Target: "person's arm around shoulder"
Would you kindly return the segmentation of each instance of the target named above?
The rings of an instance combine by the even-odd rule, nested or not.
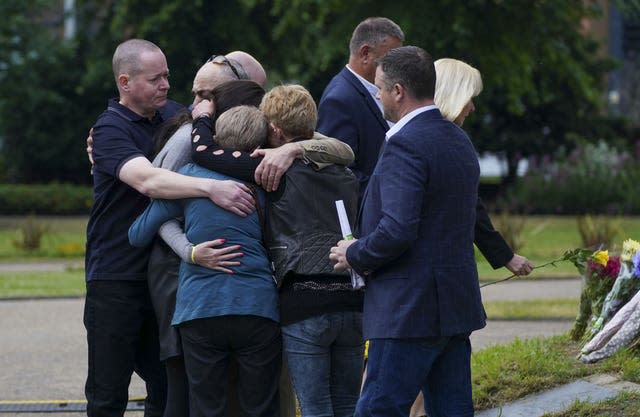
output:
[[[279,186],[281,177],[292,164],[295,159],[303,159],[320,169],[332,164],[347,165],[354,161],[354,153],[350,146],[342,141],[314,132],[314,137],[310,139],[288,143],[274,149],[258,149],[251,154],[252,157],[262,157],[262,160],[256,169],[255,176],[256,183],[263,186],[266,191],[275,191]]]
[[[150,161],[144,157],[140,156],[131,159],[123,164],[118,174],[118,178],[139,192],[152,198],[175,199],[197,197],[207,197],[220,206],[240,216],[245,216],[254,210],[253,199],[247,187],[243,184],[233,181],[221,181],[204,178],[189,177],[165,169],[153,167]]]
[[[321,169],[332,164],[347,165],[351,164],[355,158],[352,148],[346,143],[340,140],[326,136],[318,132],[314,132],[313,138],[308,140],[298,142],[304,149],[304,154],[303,159],[308,163],[315,165],[317,169]]]
[[[277,148],[257,149],[250,154],[253,158],[262,157],[262,160],[255,171],[254,177],[256,184],[261,185],[267,191],[274,191],[278,189],[282,177],[287,170],[293,163],[295,159],[304,157],[304,148],[297,142],[283,145]]]

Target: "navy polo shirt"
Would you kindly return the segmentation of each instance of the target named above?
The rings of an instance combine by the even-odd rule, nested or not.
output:
[[[120,170],[125,163],[136,157],[150,157],[154,149],[153,134],[158,127],[184,106],[171,100],[150,120],[119,104],[117,99],[111,99],[106,110],[101,114],[93,128],[93,156],[94,160],[93,177],[93,195],[94,201],[87,228],[87,239],[85,261],[85,276],[87,281],[96,280],[145,280],[149,255],[149,247],[137,248],[130,246],[128,239],[128,229],[139,214],[145,209],[149,202],[148,198],[118,179]]]

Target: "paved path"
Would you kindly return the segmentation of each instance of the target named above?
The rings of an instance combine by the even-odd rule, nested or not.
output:
[[[11,300],[0,301],[0,396],[0,400],[26,401],[43,400],[83,400],[83,387],[86,376],[86,345],[85,332],[82,322],[84,299],[79,298],[65,299]],[[485,301],[579,297],[580,281],[575,279],[552,281],[537,281],[515,280],[482,288]],[[471,338],[473,349],[478,350],[492,344],[506,343],[517,337],[524,338],[560,334],[569,330],[572,321],[490,321],[486,328],[474,333]],[[132,397],[144,396],[144,388],[141,380],[135,375],[129,392]],[[28,413],[31,417],[52,415]],[[142,415],[137,412],[128,412],[127,416]],[[9,417],[13,414],[0,413],[0,417]],[[26,416],[20,412],[16,417]],[[49,264],[50,270],[55,266]],[[65,268],[57,264],[57,268]]]

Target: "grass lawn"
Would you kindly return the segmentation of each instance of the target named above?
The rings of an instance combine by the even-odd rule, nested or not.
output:
[[[23,250],[16,246],[16,242],[22,241],[23,237],[22,229],[28,224],[29,218],[25,216],[1,216],[0,221],[0,262],[23,262],[70,258],[83,260],[85,250],[87,217],[65,217],[45,216],[33,217],[32,220],[44,228],[40,248],[32,251]]]
[[[525,225],[522,234],[523,246],[518,253],[528,258],[537,266],[559,258],[568,250],[574,249],[582,246],[581,238],[578,230],[576,218],[571,216],[528,216],[525,221]],[[575,267],[569,262],[560,262],[555,265],[534,270],[527,278],[517,278],[524,279],[574,277],[578,275]],[[630,238],[640,241],[640,217],[620,217],[616,218],[620,225],[620,231],[616,237],[617,249],[621,247],[623,240]],[[494,271],[481,254],[477,255],[480,280],[494,280],[508,277],[510,273],[505,267]],[[616,248],[607,248],[611,251]]]
[[[575,319],[579,306],[579,299],[577,296],[574,300],[570,298],[510,301],[499,301],[483,302],[489,320],[500,320],[513,319],[511,320],[526,319],[538,320],[547,319]]]
[[[54,272],[6,272],[0,273],[0,300],[4,298],[20,298],[43,297],[70,296],[84,296],[86,291],[85,284],[84,269],[73,270]]]
[[[517,340],[508,344],[494,346],[472,353],[472,372],[474,401],[476,410],[499,407],[529,394],[546,390],[591,375],[603,373],[611,374],[629,382],[640,383],[640,349],[636,348],[621,350],[611,357],[594,364],[584,364],[575,358],[582,344],[570,340],[567,335],[548,338],[538,338],[523,340]],[[618,411],[626,409],[640,410],[640,395],[620,395],[608,405],[582,405],[583,411],[572,414],[558,414],[562,416],[635,416],[639,414],[625,414]],[[592,409],[599,406],[610,407],[611,413],[591,413]]]
[[[640,417],[640,394],[628,392],[622,392],[613,398],[596,404],[591,404],[587,402],[578,402],[574,404],[567,410],[557,413],[546,414],[545,417],[594,417],[598,416],[605,417]]]

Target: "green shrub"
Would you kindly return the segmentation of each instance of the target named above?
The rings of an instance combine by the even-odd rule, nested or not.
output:
[[[39,221],[31,214],[20,226],[18,233],[18,237],[12,241],[13,245],[18,249],[30,252],[40,249],[43,236],[48,232],[48,227],[46,224]]]
[[[620,221],[606,216],[598,216],[584,215],[576,218],[579,232],[582,242],[583,247],[594,249],[611,247],[616,237],[621,231]]]
[[[517,181],[506,193],[501,205],[512,211],[536,214],[607,214],[614,215],[640,213],[640,195],[637,191],[640,180],[640,163],[626,151],[620,151],[602,141],[597,144],[589,144],[578,147],[568,155],[561,148],[553,158],[543,158],[540,162],[532,157],[527,173]]]
[[[526,222],[525,217],[514,215],[504,212],[492,217],[492,222],[494,225],[495,229],[499,231],[513,251],[517,253],[520,252],[524,245],[524,240],[523,233]]]
[[[92,189],[88,186],[54,183],[45,185],[41,184],[26,185],[20,184],[0,184],[0,215],[23,215],[27,214],[48,215],[69,215],[88,214],[93,203]]]

